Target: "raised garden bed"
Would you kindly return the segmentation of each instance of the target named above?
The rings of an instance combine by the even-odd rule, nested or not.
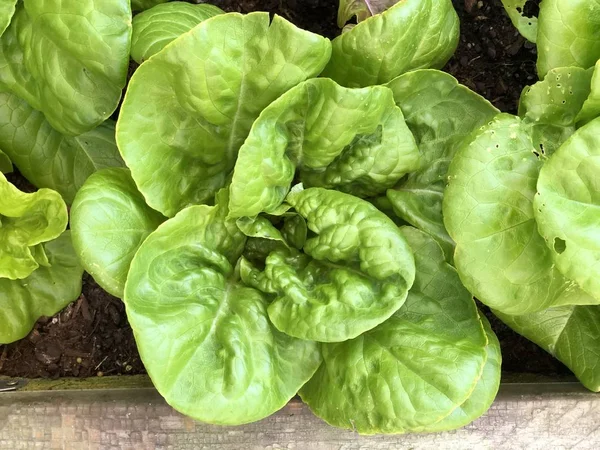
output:
[[[495,404],[488,414],[459,432],[397,438],[368,438],[331,428],[312,415],[307,408],[295,400],[275,415],[256,424],[230,429],[199,424],[172,411],[150,386],[138,353],[122,302],[101,289],[90,276],[85,275],[82,296],[55,317],[40,319],[27,338],[0,348],[0,375],[12,381],[29,380],[25,386],[17,385],[18,392],[0,393],[0,448],[16,448],[16,443],[83,446],[94,448],[138,448],[143,445],[149,448],[195,448],[218,444],[220,448],[259,447],[274,445],[319,448],[359,447],[386,448],[396,445],[426,448],[443,443],[446,448],[463,448],[468,445],[490,448],[513,448],[517,446],[563,448],[573,446],[577,436],[588,436],[587,443],[600,443],[600,437],[594,425],[599,420],[600,400],[577,384],[566,367],[536,345],[512,331],[481,305],[500,341],[503,359],[503,385]],[[515,113],[522,89],[536,81],[536,49],[517,32],[505,13],[500,0],[481,1],[453,0],[461,21],[461,37],[457,52],[444,69],[465,85],[489,100],[501,111]],[[302,28],[333,38],[339,33],[335,19],[338,5],[330,0],[216,0],[210,2],[228,11],[246,12],[264,10],[281,15]],[[17,172],[7,178],[26,192],[35,189]]]

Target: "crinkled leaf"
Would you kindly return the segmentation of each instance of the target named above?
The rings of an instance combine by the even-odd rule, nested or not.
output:
[[[471,132],[484,124],[499,112],[486,100],[462,85],[451,75],[435,70],[417,70],[398,77],[386,85],[394,92],[394,99],[403,112],[407,123],[415,138],[422,155],[420,170],[409,174],[394,187],[386,192],[396,215],[408,223],[432,235],[443,248],[448,262],[452,261],[455,246],[444,227],[442,213],[442,202],[448,167],[459,145]]]
[[[140,64],[161,50],[169,43],[178,37],[187,32],[203,21],[222,13],[221,8],[208,4],[193,5],[188,3],[176,1],[156,6],[135,16],[133,20],[133,30],[131,52],[131,58]]]
[[[580,380],[589,389],[596,392],[600,392],[600,306],[562,306],[527,315],[511,316],[493,311],[501,320],[518,333],[535,343],[553,355],[566,365]]]
[[[117,125],[117,142],[134,179],[150,206],[170,217],[186,206],[211,201],[216,191],[225,185],[233,169],[238,151],[246,138],[254,121],[265,107],[295,85],[321,72],[330,55],[330,44],[327,39],[299,29],[277,15],[271,22],[268,13],[218,15],[202,23],[175,41],[140,67],[132,77]]]
[[[0,83],[24,100],[36,110],[42,111],[54,129],[68,135],[78,135],[94,129],[108,118],[117,107],[127,76],[131,35],[131,8],[128,0],[76,0],[55,0],[51,1],[26,0],[18,5],[10,26],[0,38]]]
[[[263,211],[270,212],[279,207],[290,189],[297,167],[304,185],[339,189],[362,197],[384,192],[408,172],[418,169],[420,156],[419,150],[399,108],[395,105],[392,93],[388,88],[380,86],[357,89],[342,88],[331,80],[321,78],[307,81],[289,91],[265,109],[253,126],[248,138],[240,150],[231,186],[230,210],[233,217],[253,216]]]
[[[103,169],[90,176],[77,195],[71,209],[71,225],[74,247],[81,262],[87,272],[91,274],[101,287],[113,295],[122,298],[126,279],[132,259],[145,238],[164,221],[164,216],[147,206],[142,196],[137,189],[127,169],[121,168]]]
[[[414,257],[406,241],[394,223],[368,202],[343,193],[317,188],[291,193],[287,200],[307,222],[308,229],[315,235],[306,240],[303,249],[305,254],[283,249],[274,251],[267,257],[264,272],[251,274],[257,282],[253,284],[276,296],[268,309],[270,319],[279,330],[298,338],[326,342],[338,342],[353,338],[383,322],[403,304],[415,277]]]
[[[251,237],[279,241],[285,244],[285,241],[280,231],[264,216],[254,217],[256,218],[244,217],[237,219],[236,223],[241,232],[246,236]]]
[[[543,237],[558,268],[566,277],[574,281],[584,290],[600,302],[600,131],[600,117],[577,131],[549,160],[541,170],[537,185],[538,194],[534,201],[534,210],[539,232]]]
[[[285,405],[314,373],[322,360],[317,343],[291,338],[276,330],[267,317],[267,300],[259,291],[245,286],[235,278],[234,266],[244,247],[245,239],[233,220],[227,220],[226,202],[219,199],[217,207],[191,206],[163,224],[144,241],[132,263],[125,289],[125,300],[129,321],[134,331],[142,360],[158,390],[174,408],[196,419],[211,423],[234,425],[259,420],[273,413]]]
[[[34,110],[26,102],[7,92],[0,92],[0,147],[8,154],[20,171],[31,183],[41,188],[48,188],[58,191],[69,205],[72,202],[76,193],[90,175],[96,171],[105,168],[122,166],[123,162],[115,142],[115,126],[113,121],[105,122],[95,129],[76,137],[65,136],[52,128],[42,113]]]
[[[544,0],[540,5],[538,24],[538,37],[537,41],[538,57],[537,67],[541,80],[552,69],[561,67],[576,66],[586,69],[592,67],[600,58],[600,0]]]
[[[0,37],[9,25],[14,14],[16,9],[16,5],[19,0],[3,0],[0,4]]]
[[[300,214],[292,214],[284,218],[284,224],[282,228],[282,236],[288,244],[298,249],[302,249],[306,242],[308,235],[308,229],[306,221]]]
[[[387,83],[403,73],[420,68],[442,68],[453,54],[458,43],[459,35],[459,20],[450,0],[403,0],[386,11],[360,23],[334,40],[332,58],[322,75],[333,79],[343,86],[354,87],[361,87]]]
[[[529,17],[525,15],[524,10],[525,5],[530,0],[502,0],[503,5],[514,26],[518,29],[520,34],[534,44],[537,40],[538,22],[538,17]]]
[[[0,172],[0,278],[8,278],[12,280],[26,278],[40,266],[36,259],[39,249],[31,248],[56,238],[66,229],[68,218],[66,205],[58,193],[48,189],[42,189],[32,194],[22,192],[14,186]]]
[[[31,330],[38,319],[43,316],[51,317],[61,310],[68,304],[78,298],[81,293],[83,270],[72,247],[70,232],[66,231],[56,239],[43,245],[49,264],[38,268],[25,279],[17,280],[10,280],[0,277],[0,344],[10,343],[25,337]]]
[[[555,266],[552,255],[538,231],[533,204],[538,176],[544,158],[537,158],[528,127],[519,118],[507,115],[499,115],[486,126],[475,133],[457,152],[448,171],[448,183],[443,202],[444,222],[449,233],[456,243],[455,264],[464,285],[483,303],[506,314],[523,314],[565,304],[593,304],[597,302],[564,277]]]
[[[565,67],[551,70],[546,76],[544,80],[525,88],[521,96],[519,106],[519,115],[527,121],[531,123],[534,143],[539,148],[539,152],[550,155],[559,148],[561,144],[575,132],[577,119],[584,103],[590,94],[590,87],[592,71],[575,67]]]
[[[485,367],[487,339],[474,302],[470,294],[462,285],[454,269],[445,262],[443,251],[430,236],[415,229],[402,229],[415,252],[417,275],[405,305],[386,322],[352,340],[340,343],[322,345],[324,362],[315,375],[300,391],[300,395],[316,415],[332,425],[355,430],[362,434],[389,433],[402,433],[412,431],[426,431],[451,414],[471,397],[473,402],[488,401],[489,393],[483,393],[481,398],[472,398]]]
[[[582,108],[577,117],[577,121],[580,126],[592,120],[597,117],[600,117],[600,59],[596,64],[591,81],[591,90],[590,94],[584,103]]]
[[[538,123],[565,126],[574,126],[578,115],[590,93],[592,71],[575,67],[563,67],[549,71],[544,80],[524,89],[521,96],[519,106],[519,115],[527,120]]]

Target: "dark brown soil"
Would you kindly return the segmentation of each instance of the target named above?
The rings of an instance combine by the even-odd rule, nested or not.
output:
[[[302,28],[322,35],[332,39],[339,35],[339,30],[336,24],[338,0],[210,0],[206,1],[198,0],[194,3],[211,3],[228,12],[237,12],[246,13],[254,11],[267,11],[273,14],[278,14],[293,23]]]
[[[85,377],[102,375],[137,374],[144,372],[126,316],[122,302],[101,290],[90,277],[85,276],[82,296],[54,318],[40,320],[27,338],[7,346],[0,346],[0,375],[38,377]],[[535,63],[536,55],[535,47],[527,43],[516,31],[502,8],[500,0],[453,0],[461,19],[462,36],[457,53],[445,68],[462,82],[492,101],[502,111],[515,112],[522,87],[536,81]],[[337,0],[215,0],[211,2],[228,11],[246,12],[264,10],[281,15],[301,27],[332,38],[339,33],[336,23]],[[483,307],[502,345],[504,372],[525,372],[552,375],[569,373],[567,368],[538,347],[510,330]],[[30,191],[35,189],[17,173],[9,176],[10,180],[21,189]]]
[[[461,20],[461,39],[455,56],[447,65],[444,70],[454,75],[459,81],[490,100],[497,108],[504,112],[516,113],[519,98],[524,87],[537,81],[536,64],[537,55],[535,46],[524,39],[516,30],[502,7],[501,0],[452,0]],[[528,2],[527,14],[537,14],[536,8],[540,1]]]
[[[87,274],[84,278],[82,295],[55,317],[40,319],[28,337],[10,345],[0,346],[0,375],[21,376],[32,378],[82,377],[145,373],[144,368],[139,357],[131,329],[127,322],[123,303],[118,299],[104,292]]]

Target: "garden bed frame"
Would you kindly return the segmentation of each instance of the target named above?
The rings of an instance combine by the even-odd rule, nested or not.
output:
[[[166,404],[145,376],[123,376],[89,379],[28,380],[0,378],[0,449],[87,449],[91,450],[164,449],[180,450],[210,448],[227,450],[277,448],[314,450],[411,448],[416,449],[537,449],[550,450],[580,448],[600,448],[600,394],[594,394],[572,379],[551,380],[546,378],[518,377],[505,377],[494,405],[484,416],[465,428],[451,432],[421,435],[365,436],[331,427],[313,415],[307,407],[295,399],[276,414],[259,422],[237,427],[221,427],[199,423],[176,412]]]

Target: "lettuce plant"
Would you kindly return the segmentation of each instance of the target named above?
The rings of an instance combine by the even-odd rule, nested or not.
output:
[[[358,23],[332,42],[265,13],[228,14],[207,5],[136,1],[131,7],[144,11],[133,19],[131,55],[140,65],[131,79],[116,125],[116,142],[127,169],[115,155],[114,128],[104,115],[80,114],[81,124],[44,110],[41,99],[49,87],[31,62],[23,66],[37,87],[31,92],[3,82],[8,121],[0,126],[0,144],[24,172],[33,155],[55,153],[54,162],[79,151],[92,162],[83,182],[68,184],[50,164],[45,173],[32,168],[29,177],[63,189],[72,206],[73,246],[84,267],[106,290],[124,299],[142,358],[157,389],[176,409],[205,422],[230,425],[255,421],[275,412],[298,392],[315,413],[330,424],[367,434],[438,431],[464,426],[487,410],[498,389],[501,359],[498,341],[473,301],[473,294],[496,311],[501,319],[566,362],[590,389],[599,389],[595,367],[599,335],[594,325],[600,303],[599,269],[600,249],[594,230],[599,203],[595,178],[600,108],[599,72],[573,48],[571,54],[578,62],[557,66],[540,52],[540,71],[549,75],[523,93],[518,116],[505,115],[450,76],[436,70],[452,55],[458,39],[458,20],[450,1],[341,1],[340,25],[356,15]],[[53,258],[50,246],[24,240],[36,265],[27,276],[41,275]],[[17,36],[37,11],[26,2],[7,30]],[[541,46],[551,15],[542,9],[535,37]],[[593,56],[595,28],[581,27],[588,50]],[[130,30],[116,22],[113,37],[128,42]],[[525,2],[509,2],[515,19]],[[587,331],[575,345],[578,329]],[[527,29],[533,38],[535,22]]]
[[[71,243],[70,233],[65,230],[67,223],[67,208],[59,194],[54,191],[43,189],[31,194],[21,192],[0,173],[0,343],[9,343],[22,338],[30,331],[37,319],[43,315],[52,316],[78,297],[81,291],[81,278],[83,272]]]
[[[156,387],[173,407],[197,419],[216,424],[239,424],[257,420],[267,416],[284,406],[313,374],[321,362],[319,347],[315,342],[293,338],[277,330],[269,320],[267,310],[269,303],[265,295],[240,281],[235,266],[245,248],[246,238],[233,220],[227,218],[227,192],[223,191],[217,197],[215,206],[190,206],[163,224],[144,241],[133,259],[125,288],[125,299],[129,321],[135,331],[140,354]]]
[[[323,74],[344,86],[351,87],[362,87],[386,83],[406,72],[421,68],[442,68],[453,54],[458,43],[459,33],[459,20],[450,0],[411,0],[393,1],[341,0],[338,21],[344,22],[355,13],[365,20],[333,40],[331,58]]]
[[[476,297],[489,306],[506,314],[522,314],[539,311],[548,307],[573,304],[599,304],[600,300],[589,296],[563,275],[556,266],[553,253],[538,230],[534,209],[534,200],[539,172],[544,162],[533,143],[529,126],[519,118],[500,114],[471,137],[457,153],[450,166],[444,202],[444,220],[449,233],[456,243],[455,263],[464,284]]]
[[[115,128],[118,147],[128,168],[108,168],[91,175],[77,194],[72,208],[73,241],[83,265],[105,289],[123,298],[140,353],[154,384],[172,406],[197,419],[216,424],[239,424],[261,419],[282,407],[299,390],[319,417],[346,428],[345,417],[355,415],[361,433],[433,431],[462,426],[483,413],[498,391],[500,358],[497,341],[433,237],[409,227],[401,229],[373,205],[389,191],[414,178],[413,187],[441,191],[448,162],[462,138],[497,112],[490,104],[438,71],[423,71],[386,86],[376,86],[414,68],[442,65],[454,49],[458,25],[450,1],[438,8],[431,2],[402,2],[364,21],[366,25],[391,18],[402,24],[410,14],[427,27],[416,37],[404,36],[404,53],[397,49],[392,57],[404,58],[402,64],[361,88],[345,87],[329,77],[314,78],[331,65],[332,44],[325,38],[300,30],[281,18],[259,13],[244,16],[171,3],[149,9],[134,19],[132,52],[141,65],[132,78]],[[348,349],[348,357],[362,340],[375,341],[371,365],[397,371],[401,383],[414,386],[381,404],[381,421],[362,421],[373,412],[349,401],[358,394],[352,390],[339,394],[339,400],[325,397],[330,382],[323,373],[324,363],[361,381],[362,377],[337,349]],[[440,106],[431,95],[418,109],[418,95],[410,99],[409,90],[436,87],[450,102]],[[407,350],[417,341],[421,350],[402,360],[390,355],[399,344]],[[469,111],[464,124],[444,117],[457,111]],[[432,386],[419,383],[431,370],[438,374]],[[373,383],[387,383],[387,375],[373,370]],[[417,52],[410,50],[415,38],[427,43]],[[437,199],[435,218],[441,225],[441,208]],[[430,333],[437,328],[445,331],[437,338]],[[453,357],[465,363],[450,368]],[[353,381],[349,389],[365,388]],[[396,417],[383,410],[401,411]],[[336,404],[347,409],[333,412]]]
[[[519,108],[519,116],[499,115],[468,138],[457,152],[448,172],[448,183],[443,204],[444,220],[450,236],[456,241],[455,264],[465,286],[483,302],[490,306],[504,322],[563,361],[590,390],[600,390],[598,374],[600,335],[596,323],[600,308],[600,242],[597,235],[600,201],[597,179],[600,142],[600,110],[598,103],[600,62],[588,68],[575,66],[552,68],[544,79],[523,91]],[[544,17],[540,13],[540,27]],[[588,20],[595,21],[593,14]]]

